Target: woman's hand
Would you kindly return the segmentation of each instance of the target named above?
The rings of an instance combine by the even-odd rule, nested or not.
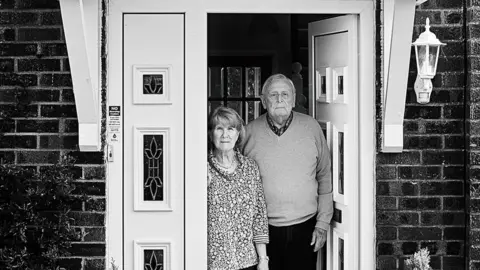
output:
[[[257,270],[266,270],[270,269],[268,267],[268,260],[262,259],[260,259],[258,264],[257,266]]]

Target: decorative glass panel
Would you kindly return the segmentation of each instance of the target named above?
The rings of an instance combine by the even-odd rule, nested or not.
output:
[[[338,223],[342,223],[342,211],[339,209],[335,208],[334,211],[333,216],[333,220]]]
[[[327,76],[323,75],[321,77],[320,88],[321,86],[321,93],[322,95],[326,95],[326,77]]]
[[[247,119],[246,123],[248,123],[252,121],[257,118],[260,114],[260,101],[248,101],[247,103],[246,101],[247,109]]]
[[[234,109],[243,119],[243,115],[242,104],[244,102],[238,101],[229,101],[227,105],[227,107]]]
[[[224,82],[223,71],[224,69],[220,67],[212,67],[210,68],[209,69],[209,97],[223,97],[223,93],[224,85],[223,87]]]
[[[243,81],[242,77],[242,68],[240,67],[227,67],[227,95],[230,97],[242,97],[242,85]]]
[[[338,270],[344,270],[344,240],[340,238],[338,238]]]
[[[259,67],[247,67],[246,70],[246,96],[249,97],[256,97],[260,96],[261,92],[261,68]]]
[[[154,94],[159,95],[163,94],[163,74],[144,74],[143,77],[143,94]]]
[[[144,270],[164,270],[164,250],[151,250],[145,249],[144,252]]]
[[[340,194],[344,194],[344,133],[339,131],[338,136],[338,193]]]
[[[144,157],[143,159],[144,163],[144,193],[143,191],[145,201],[163,201],[163,187],[164,189],[163,182],[164,175],[163,166],[164,159],[163,150],[163,135],[143,135]]]
[[[338,76],[338,93],[339,95],[343,95],[344,93],[344,76],[342,75],[340,76]]]
[[[214,109],[218,107],[223,105],[223,102],[221,101],[209,101],[208,104],[209,104],[208,107],[208,113],[212,112]]]

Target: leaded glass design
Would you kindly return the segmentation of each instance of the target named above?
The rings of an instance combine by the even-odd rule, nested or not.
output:
[[[146,250],[148,249],[144,250],[144,270],[163,270],[164,268],[164,250]]]
[[[343,95],[344,93],[344,76],[342,75],[340,76],[338,76],[338,93],[339,95]]]
[[[321,86],[321,93],[322,95],[326,95],[326,77],[327,76],[323,75],[321,77],[320,88]]]
[[[164,187],[163,182],[164,174],[163,165],[164,161],[163,156],[163,135],[154,134],[156,135],[143,135],[144,157],[144,189],[144,201],[163,201],[163,189]]]
[[[338,270],[344,270],[344,240],[342,238],[338,238]]]
[[[242,87],[243,79],[242,68],[240,67],[227,67],[227,92],[228,96],[237,97],[242,97]]]
[[[227,107],[234,109],[240,116],[243,115],[242,104],[242,102],[240,101],[230,101],[229,103],[228,101]]]
[[[222,89],[224,88],[224,81],[223,74],[224,68],[220,67],[213,67],[209,68],[209,91],[210,91],[209,95],[212,97],[223,97],[223,93]]]
[[[247,119],[246,123],[248,123],[252,121],[259,116],[260,112],[260,101],[247,101]]]
[[[144,74],[143,77],[143,94],[152,94],[159,95],[163,94],[163,74]]]
[[[344,133],[339,131],[338,136],[338,193],[340,194],[344,194]]]
[[[261,69],[258,67],[247,67],[246,70],[246,96],[249,97],[256,97],[260,96],[261,82]]]
[[[333,216],[333,220],[338,223],[342,223],[342,211],[339,209],[335,208],[334,211]]]

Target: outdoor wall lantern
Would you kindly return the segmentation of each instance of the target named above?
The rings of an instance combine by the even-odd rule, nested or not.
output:
[[[418,74],[414,85],[414,89],[416,94],[417,102],[421,104],[425,104],[429,102],[432,89],[432,84],[431,79],[435,76],[436,72],[440,48],[444,43],[440,42],[432,32],[430,32],[430,26],[429,17],[426,20],[425,32],[421,33],[419,37],[412,45],[415,46],[415,52]]]

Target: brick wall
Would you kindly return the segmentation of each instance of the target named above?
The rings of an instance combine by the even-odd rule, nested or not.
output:
[[[441,52],[437,73],[433,81],[433,90],[430,104],[424,105],[417,104],[413,86],[416,75],[416,70],[413,49],[406,101],[404,129],[404,153],[394,154],[377,153],[376,185],[377,259],[377,269],[403,269],[405,258],[420,248],[428,247],[432,256],[431,266],[435,269],[465,269],[466,246],[465,183],[465,97],[465,80],[464,1],[456,0],[430,0],[417,8],[415,16],[415,26],[412,41],[424,30],[425,18],[430,18],[431,30],[442,41],[448,44]],[[380,98],[383,85],[381,52],[382,26],[377,24],[377,104],[381,104]],[[382,1],[377,1],[377,22],[382,21]],[[381,109],[379,105],[377,112],[379,132],[381,129]]]
[[[0,119],[0,133],[4,134],[0,142],[0,158],[4,162],[36,167],[39,171],[44,166],[58,162],[62,155],[76,157],[77,179],[76,186],[82,189],[94,199],[92,203],[79,205],[72,214],[76,226],[86,233],[81,242],[73,243],[70,257],[62,261],[68,269],[104,269],[105,243],[105,171],[102,153],[80,153],[78,147],[78,130],[73,92],[59,4],[57,0],[1,0],[0,5],[0,113],[14,109],[15,95],[19,89],[17,81],[22,81],[26,87],[26,92],[32,101],[22,113],[11,120]]]

